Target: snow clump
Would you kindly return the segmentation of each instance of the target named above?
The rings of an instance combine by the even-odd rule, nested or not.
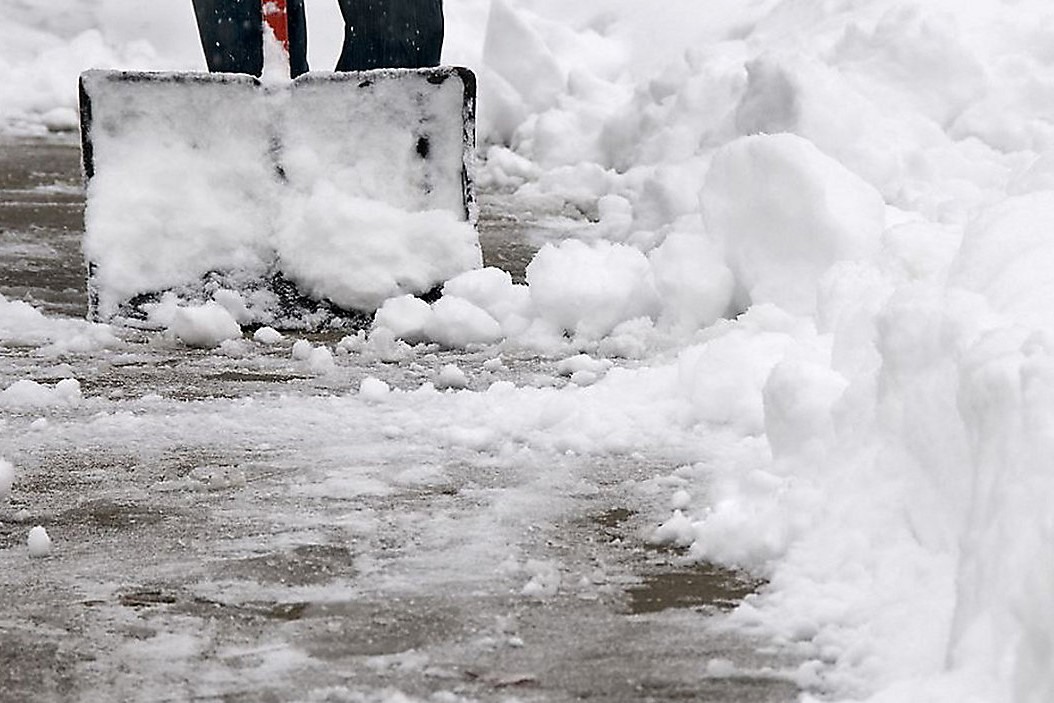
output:
[[[27,379],[23,379],[12,384],[0,392],[0,407],[12,410],[37,410],[55,408],[73,407],[79,405],[83,399],[80,382],[75,379],[63,379],[52,386]]]
[[[0,293],[0,345],[16,347],[37,347],[40,354],[50,357],[76,353],[86,353],[116,347],[121,343],[110,326],[72,319],[46,316],[26,302],[9,299]]]
[[[37,525],[30,530],[28,534],[27,543],[30,557],[37,558],[47,557],[52,552],[52,541],[46,530],[43,526]]]
[[[174,312],[167,329],[177,339],[188,346],[208,349],[218,347],[223,341],[242,338],[241,326],[227,308],[215,301],[212,301],[200,306],[180,306]]]

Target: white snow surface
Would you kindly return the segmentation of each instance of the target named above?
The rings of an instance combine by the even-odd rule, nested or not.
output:
[[[410,407],[443,437],[477,448],[502,447],[502,437],[531,437],[537,444],[597,453],[651,445],[725,442],[721,460],[701,461],[678,472],[690,484],[671,491],[669,519],[652,538],[689,547],[692,556],[742,566],[768,578],[766,591],[734,612],[731,623],[796,647],[813,661],[814,683],[833,700],[1039,702],[1054,699],[1054,518],[1054,476],[1049,467],[1054,429],[1054,7],[1046,0],[852,0],[668,0],[657,4],[623,0],[447,0],[448,61],[470,63],[480,73],[481,184],[545,208],[578,209],[590,222],[534,259],[526,286],[487,269],[448,282],[445,296],[433,306],[395,297],[383,307],[370,341],[349,342],[345,349],[398,359],[398,341],[538,350],[567,357],[635,358],[583,387],[536,389],[497,383],[485,392],[400,391],[373,377],[361,382],[358,413]],[[13,134],[72,126],[76,73],[89,66],[200,68],[188,3],[161,3],[145,12],[130,0],[61,0],[16,0],[0,33],[0,124]],[[105,331],[67,320],[44,320],[18,303],[0,299],[0,343],[97,350],[111,342]],[[284,424],[291,416],[246,405],[231,412],[227,425]],[[526,591],[541,595],[557,585],[539,565]],[[44,400],[46,388],[16,392]]]

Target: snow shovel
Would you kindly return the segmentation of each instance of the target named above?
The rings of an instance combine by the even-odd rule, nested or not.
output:
[[[163,327],[175,307],[221,303],[244,325],[306,330],[364,320],[389,297],[406,294],[427,296],[452,277],[481,265],[472,170],[475,147],[475,77],[467,68],[444,66],[420,69],[385,69],[340,73],[307,73],[292,80],[238,74],[88,71],[80,77],[82,156],[87,188],[84,247],[88,270],[89,318],[148,328]],[[284,0],[263,0],[263,16],[271,36],[288,51],[288,30]]]

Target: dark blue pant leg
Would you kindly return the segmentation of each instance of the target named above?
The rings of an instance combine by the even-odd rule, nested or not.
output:
[[[210,72],[241,73],[260,76],[263,68],[263,49],[261,0],[192,0],[207,65]],[[306,51],[306,23],[302,0],[288,0],[291,73],[295,76],[308,71]]]
[[[440,62],[444,31],[442,0],[339,0],[345,24],[345,36],[343,50],[336,67],[337,71],[363,70],[377,68],[413,68],[437,66]]]
[[[290,55],[290,65],[292,77],[296,77],[308,71],[307,48],[307,28],[304,7],[304,0],[287,0],[287,6],[289,29]]]

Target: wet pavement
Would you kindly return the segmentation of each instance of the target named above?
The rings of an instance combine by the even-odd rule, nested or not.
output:
[[[722,629],[720,615],[764,585],[745,575],[685,561],[677,551],[651,548],[644,537],[668,512],[652,482],[687,459],[682,447],[609,457],[525,450],[508,457],[441,442],[400,415],[362,414],[350,424],[326,411],[326,397],[349,393],[368,375],[408,389],[430,380],[444,363],[458,363],[478,385],[506,379],[522,385],[555,383],[554,360],[510,355],[496,371],[485,354],[422,349],[396,363],[364,355],[339,358],[336,370],[320,375],[290,361],[288,346],[231,356],[181,348],[150,333],[126,331],[120,349],[47,359],[29,348],[0,347],[0,390],[25,377],[44,384],[74,376],[81,384],[84,402],[49,413],[0,409],[0,453],[21,471],[10,505],[0,511],[0,701],[402,701],[791,701],[800,694],[788,675],[796,664],[783,652]],[[80,246],[83,206],[77,145],[70,136],[0,144],[0,295],[29,302],[49,315],[83,317],[87,306]],[[483,193],[480,230],[486,260],[522,278],[524,264],[548,234],[506,197]],[[56,545],[46,559],[29,559],[24,539],[31,525],[45,524]],[[257,429],[228,419],[252,406]],[[299,426],[288,427],[286,405],[303,408]]]

